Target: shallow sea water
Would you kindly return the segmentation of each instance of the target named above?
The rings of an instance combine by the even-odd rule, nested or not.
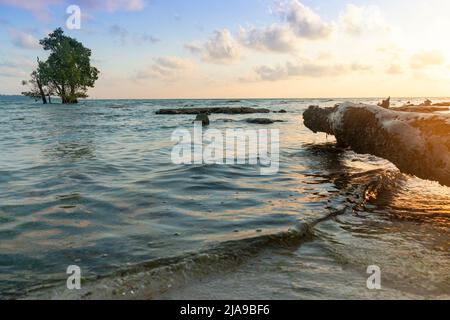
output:
[[[248,100],[237,101],[215,100],[110,100],[84,101],[77,106],[42,105],[24,98],[0,97],[0,298],[135,298],[194,299],[217,298],[235,299],[418,298],[450,298],[449,260],[450,188],[401,174],[389,161],[336,148],[333,137],[312,133],[303,126],[302,113],[310,104],[330,106],[343,101],[374,103],[373,99]],[[212,115],[210,128],[222,130],[229,128],[280,129],[280,171],[274,176],[261,176],[258,165],[176,165],[171,162],[172,132],[179,127],[192,129],[193,116],[155,116],[158,108],[242,106],[267,108],[274,111],[287,110],[286,114],[273,113],[266,115]],[[80,265],[83,276],[83,290],[74,292],[65,289],[68,265]],[[366,287],[368,265],[378,265],[382,271],[382,290],[370,291]],[[242,120],[249,117],[266,117],[286,121],[267,126],[248,124]],[[394,104],[400,105],[411,99],[393,99]]]

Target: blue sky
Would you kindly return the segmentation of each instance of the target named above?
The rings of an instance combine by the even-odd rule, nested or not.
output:
[[[20,83],[32,71],[37,56],[46,57],[36,42],[56,27],[65,26],[67,6],[77,4],[82,12],[81,30],[64,30],[93,50],[93,64],[101,70],[101,76],[95,88],[89,91],[92,98],[134,98],[289,97],[374,96],[450,96],[450,90],[450,46],[446,40],[450,25],[447,18],[450,13],[449,1],[443,0],[352,1],[334,0],[129,0],[67,1],[63,0],[0,0],[0,94],[16,94],[24,90]]]

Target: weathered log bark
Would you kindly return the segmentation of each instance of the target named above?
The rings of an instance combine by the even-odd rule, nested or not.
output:
[[[431,114],[395,111],[375,106],[359,104],[345,103],[331,108],[321,108],[317,106],[311,106],[304,113],[304,124],[314,132],[323,132],[335,136],[338,144],[352,148],[356,152],[366,154],[372,154],[386,159],[392,162],[404,173],[414,175],[420,178],[437,181],[444,185],[450,186],[450,115],[444,114]]]

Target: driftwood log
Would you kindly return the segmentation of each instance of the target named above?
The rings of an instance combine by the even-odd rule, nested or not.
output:
[[[304,122],[307,127],[314,132],[323,132],[335,136],[338,144],[345,147],[351,147],[356,153],[369,154],[381,157],[390,161],[394,164],[404,173],[414,175],[420,178],[437,181],[443,185],[450,186],[450,114],[431,114],[412,112],[401,112],[370,105],[348,103],[344,103],[331,108],[321,108],[317,106],[310,106],[304,113]]]

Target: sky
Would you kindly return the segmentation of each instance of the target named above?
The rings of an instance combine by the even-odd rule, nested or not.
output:
[[[63,27],[66,33],[80,41],[93,51],[92,63],[101,73],[95,87],[89,90],[90,98],[109,98],[303,98],[350,97],[450,97],[450,0],[380,0],[376,1],[362,0],[191,0],[33,0],[0,0],[0,94],[19,94],[24,90],[20,80],[27,79],[35,66],[37,56],[45,60],[46,54],[37,42],[57,27]],[[70,5],[78,5],[81,11],[81,29],[69,30],[65,24],[70,15],[65,12]]]

